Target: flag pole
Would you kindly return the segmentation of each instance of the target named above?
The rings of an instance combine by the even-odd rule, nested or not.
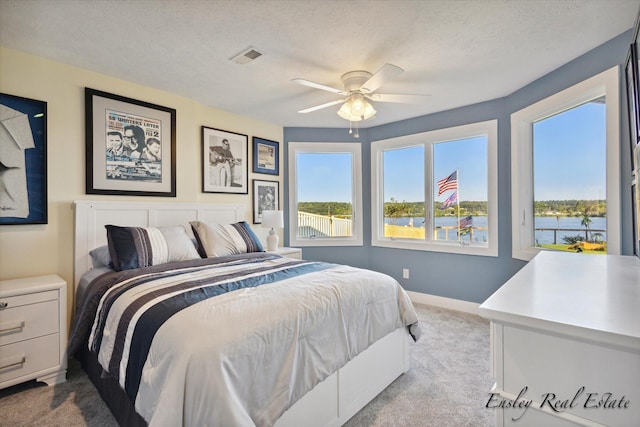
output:
[[[460,199],[461,201],[459,183],[460,182],[459,178],[458,169],[456,169],[456,180],[457,202],[457,229],[458,241],[461,242],[460,221]]]

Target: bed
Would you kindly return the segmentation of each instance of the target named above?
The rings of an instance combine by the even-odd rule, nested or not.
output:
[[[75,201],[75,311],[68,351],[78,360],[121,425],[176,425],[339,426],[348,420],[409,367],[409,344],[420,337],[420,326],[408,296],[395,280],[377,272],[340,265],[285,258],[262,251],[258,240],[245,222],[245,205],[142,202]],[[111,267],[95,266],[98,256],[110,245]],[[126,239],[135,240],[138,249],[131,257],[127,251],[131,246]],[[188,240],[172,241],[174,232],[184,233]],[[230,253],[229,246],[248,249]]]

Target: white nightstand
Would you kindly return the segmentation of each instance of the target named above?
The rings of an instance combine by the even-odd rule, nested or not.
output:
[[[285,247],[280,247],[274,251],[268,251],[266,252],[271,253],[295,259],[302,259],[301,249],[299,248]]]
[[[35,277],[0,281],[0,389],[34,379],[52,385],[66,381],[66,370],[67,366],[65,352],[67,341],[66,319],[67,283],[57,275]]]

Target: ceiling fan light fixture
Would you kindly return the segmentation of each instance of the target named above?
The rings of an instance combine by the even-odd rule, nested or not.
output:
[[[370,119],[374,117],[376,113],[376,111],[370,103],[366,100],[362,94],[352,94],[341,107],[338,112],[338,115],[342,118],[351,122],[356,122]]]
[[[376,111],[371,104],[366,101],[364,103],[364,109],[363,120],[366,120],[372,118],[376,115]]]
[[[351,121],[350,116],[351,118],[351,105],[349,101],[346,101],[341,107],[338,111],[338,115],[343,119]]]
[[[352,111],[359,115],[363,112],[364,108],[363,96],[359,94],[356,94],[352,96]]]

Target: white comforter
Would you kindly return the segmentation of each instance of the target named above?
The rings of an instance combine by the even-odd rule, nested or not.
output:
[[[231,426],[270,426],[293,404],[308,391],[376,341],[399,327],[413,325],[414,339],[419,335],[417,317],[409,298],[399,284],[389,276],[366,270],[338,265],[325,266],[321,271],[305,273],[264,285],[236,290],[206,299],[176,313],[163,323],[154,336],[141,375],[135,403],[136,410],[153,426],[203,426],[208,425]],[[209,274],[208,269],[173,276],[133,288],[116,299],[106,315],[101,306],[97,316],[105,316],[105,330],[98,353],[101,364],[108,370],[117,328],[126,307],[144,292],[168,286],[182,280],[194,280],[194,276]],[[216,274],[228,274],[236,270],[242,279],[260,274],[254,265],[236,264],[216,265]],[[289,269],[293,260],[277,257],[268,257],[258,264],[278,270]],[[120,382],[124,387],[128,351],[120,363]],[[133,326],[128,326],[126,346],[131,345]]]

